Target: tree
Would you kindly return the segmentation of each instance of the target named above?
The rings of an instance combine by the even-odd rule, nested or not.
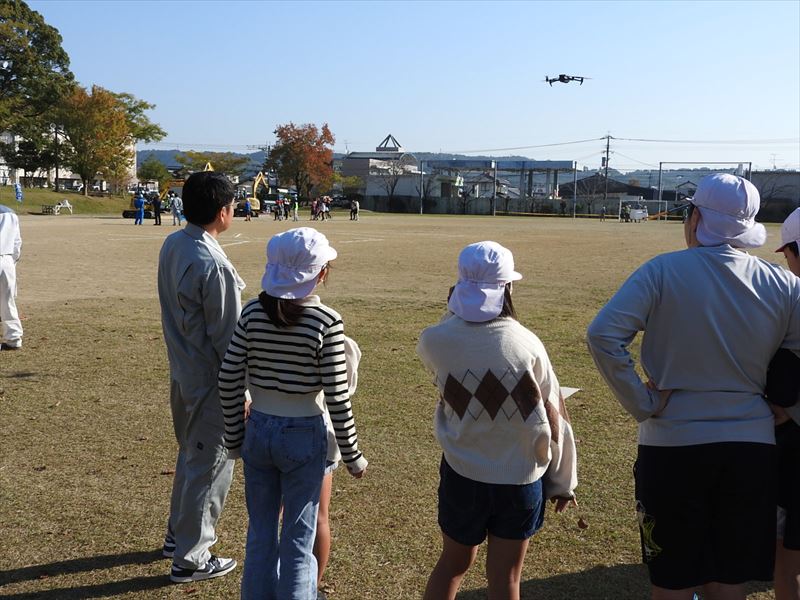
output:
[[[225,174],[229,176],[241,176],[249,164],[250,157],[230,152],[204,152],[188,151],[176,156],[176,160],[183,166],[182,171],[189,173],[202,171],[208,162],[213,166],[214,170]]]
[[[55,157],[49,136],[45,137],[40,135],[27,140],[23,140],[18,142],[0,143],[0,152],[4,157],[5,161],[9,168],[23,170],[23,186],[32,187],[36,171],[45,171],[55,164]]]
[[[173,178],[170,172],[163,163],[156,158],[152,153],[140,164],[137,173],[138,180],[151,181],[157,181],[160,190]]]
[[[30,9],[26,3],[20,0],[1,0],[0,5],[0,121],[5,129],[21,135],[28,133],[32,126],[32,121],[39,122],[34,129],[42,131],[41,121],[47,121],[50,113],[73,85],[73,76],[69,69],[69,57],[61,46],[62,39],[57,29],[47,24],[39,13]]]
[[[59,120],[62,125],[66,143],[62,157],[63,162],[81,177],[84,187],[84,194],[88,194],[89,186],[100,171],[118,185],[122,183],[135,158],[135,142],[140,141],[156,141],[166,134],[160,127],[150,122],[143,113],[154,106],[138,100],[127,94],[116,94],[98,86],[93,86],[90,94],[85,88],[76,85],[66,98],[59,109]]]
[[[364,182],[362,178],[356,175],[346,176],[342,175],[339,173],[334,173],[333,178],[333,187],[339,187],[346,198],[352,199],[361,195],[364,187]]]
[[[402,176],[408,173],[408,168],[413,166],[414,159],[404,154],[395,159],[375,161],[370,171],[370,175],[377,178],[381,187],[384,189],[388,198],[388,206],[390,213],[393,206],[396,189]]]
[[[308,199],[314,189],[330,189],[333,179],[333,153],[332,148],[335,138],[325,123],[320,130],[313,124],[306,124],[298,126],[291,123],[278,126],[275,131],[277,142],[272,148],[265,164],[268,170],[274,170],[278,175],[280,181],[293,183],[299,197]]]

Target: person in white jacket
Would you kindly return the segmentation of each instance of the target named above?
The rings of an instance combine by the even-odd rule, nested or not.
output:
[[[435,413],[435,433],[443,452],[440,469],[438,521],[442,532],[443,550],[426,586],[425,600],[454,599],[463,577],[474,560],[479,546],[488,536],[487,571],[489,598],[519,598],[520,575],[529,539],[543,525],[545,500],[553,500],[559,513],[573,501],[577,480],[575,440],[558,382],[540,338],[518,322],[511,298],[512,282],[523,277],[515,271],[512,253],[494,241],[474,243],[463,249],[458,260],[458,280],[448,300],[449,311],[440,323],[423,330],[416,350],[425,366],[433,375],[440,397]]]
[[[17,290],[16,277],[16,263],[20,260],[21,250],[21,237],[18,217],[16,213],[8,207],[0,205],[0,350],[17,350],[21,348],[23,331],[15,300]]]

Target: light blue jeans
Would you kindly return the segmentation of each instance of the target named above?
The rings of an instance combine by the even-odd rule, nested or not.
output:
[[[241,593],[242,600],[317,600],[317,562],[312,553],[315,536],[319,500],[327,453],[327,435],[323,417],[278,417],[254,411],[248,420],[242,450],[245,480],[245,490],[249,521]],[[279,539],[279,520],[283,503],[283,521]]]

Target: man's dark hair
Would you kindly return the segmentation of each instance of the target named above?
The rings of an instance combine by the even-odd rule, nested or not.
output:
[[[800,249],[797,241],[795,241],[787,244],[786,246],[795,257],[800,257]]]
[[[193,173],[186,181],[183,188],[183,212],[188,222],[201,226],[211,223],[215,220],[219,210],[230,204],[234,198],[235,190],[233,185],[225,175],[211,171]]]

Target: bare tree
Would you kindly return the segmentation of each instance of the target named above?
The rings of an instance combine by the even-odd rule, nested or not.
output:
[[[402,176],[408,174],[413,164],[413,158],[403,153],[397,160],[392,159],[376,161],[370,170],[370,175],[377,179],[381,188],[385,191],[388,198],[388,208],[391,213],[394,204],[394,199],[396,194],[396,190]]]

